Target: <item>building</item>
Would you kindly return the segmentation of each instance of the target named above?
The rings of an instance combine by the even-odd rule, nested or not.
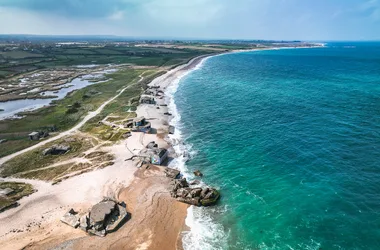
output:
[[[161,165],[167,160],[168,156],[168,152],[167,150],[163,148],[159,148],[155,147],[156,148],[146,148],[140,151],[139,156],[143,161],[148,162],[155,165]]]
[[[39,140],[40,138],[40,133],[38,132],[33,132],[28,135],[31,141],[32,140]]]
[[[155,98],[153,96],[149,95],[142,95],[140,99],[140,103],[143,104],[156,104]]]
[[[151,155],[151,163],[156,165],[160,165],[167,159],[168,155],[168,151],[166,149],[162,148],[158,148],[154,150],[152,151],[154,151]]]
[[[149,133],[151,129],[151,123],[146,121],[145,117],[137,117],[133,119],[133,124],[132,131],[135,132],[140,132]]]

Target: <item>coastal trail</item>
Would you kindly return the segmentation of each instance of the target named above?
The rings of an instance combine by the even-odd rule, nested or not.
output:
[[[144,78],[142,75],[137,76],[140,78],[137,82],[129,85],[120,90],[119,93],[105,102],[94,111],[93,112],[89,112],[79,123],[70,129],[59,134],[46,140],[40,142],[32,146],[12,154],[4,157],[0,159],[0,168],[3,163],[4,163],[20,155],[30,151],[36,149],[41,146],[42,146],[71,134],[78,131],[78,129],[82,127],[88,121],[93,118],[101,112],[104,108],[106,106],[117,98],[125,91],[129,88],[135,85],[140,83]]]

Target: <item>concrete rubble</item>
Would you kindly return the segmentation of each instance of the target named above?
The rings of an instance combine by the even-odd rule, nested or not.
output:
[[[77,228],[79,225],[79,216],[77,212],[76,212],[72,209],[70,209],[61,219],[62,222],[74,228]]]

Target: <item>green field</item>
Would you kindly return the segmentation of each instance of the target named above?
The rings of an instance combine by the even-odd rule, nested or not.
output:
[[[137,65],[156,66],[170,66],[185,62],[187,59],[213,51],[182,49],[150,48],[143,47],[110,45],[104,46],[71,46],[58,47],[54,46],[42,47],[27,51],[22,50],[0,51],[0,61],[4,61],[0,65],[0,78],[5,78],[9,76],[40,69],[59,66],[85,65],[88,64],[110,64],[108,63],[119,64],[128,63]]]

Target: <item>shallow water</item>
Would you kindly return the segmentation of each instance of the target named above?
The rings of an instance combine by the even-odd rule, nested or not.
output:
[[[181,158],[175,162],[189,177],[192,170],[199,169],[205,174],[204,182],[220,188],[222,195],[221,203],[211,208],[191,208],[186,222],[192,231],[184,236],[185,249],[378,249],[380,245],[379,215],[380,211],[380,94],[380,43],[335,43],[325,48],[309,49],[295,49],[248,52],[213,57],[204,62],[201,67],[186,76],[171,90],[174,97],[172,107],[179,113],[173,122],[178,129],[177,136],[185,140],[185,145],[178,145],[177,150],[190,150],[195,157],[185,165]]]
[[[0,103],[0,108],[5,110],[0,113],[0,119],[2,119],[13,116],[20,112],[24,111],[37,109],[50,104],[54,100],[58,100],[63,98],[70,92],[74,90],[81,89],[94,83],[81,78],[77,78],[68,83],[61,86],[68,86],[61,89],[56,93],[51,92],[53,91],[48,91],[44,92],[46,96],[58,96],[54,98],[42,99],[31,99],[17,100],[5,102]]]
[[[34,110],[50,104],[53,100],[57,100],[62,99],[69,93],[75,90],[81,89],[95,83],[100,83],[105,81],[98,81],[103,78],[105,74],[110,74],[116,72],[118,69],[110,68],[95,72],[92,74],[85,75],[74,79],[70,82],[60,86],[64,87],[57,92],[59,93],[55,93],[52,91],[47,91],[43,92],[45,96],[56,96],[55,98],[39,99],[31,99],[17,100],[5,102],[0,102],[0,108],[5,110],[0,112],[0,120],[11,117],[17,117],[16,114],[20,112]],[[80,65],[76,67],[87,68],[92,68],[99,65]]]

